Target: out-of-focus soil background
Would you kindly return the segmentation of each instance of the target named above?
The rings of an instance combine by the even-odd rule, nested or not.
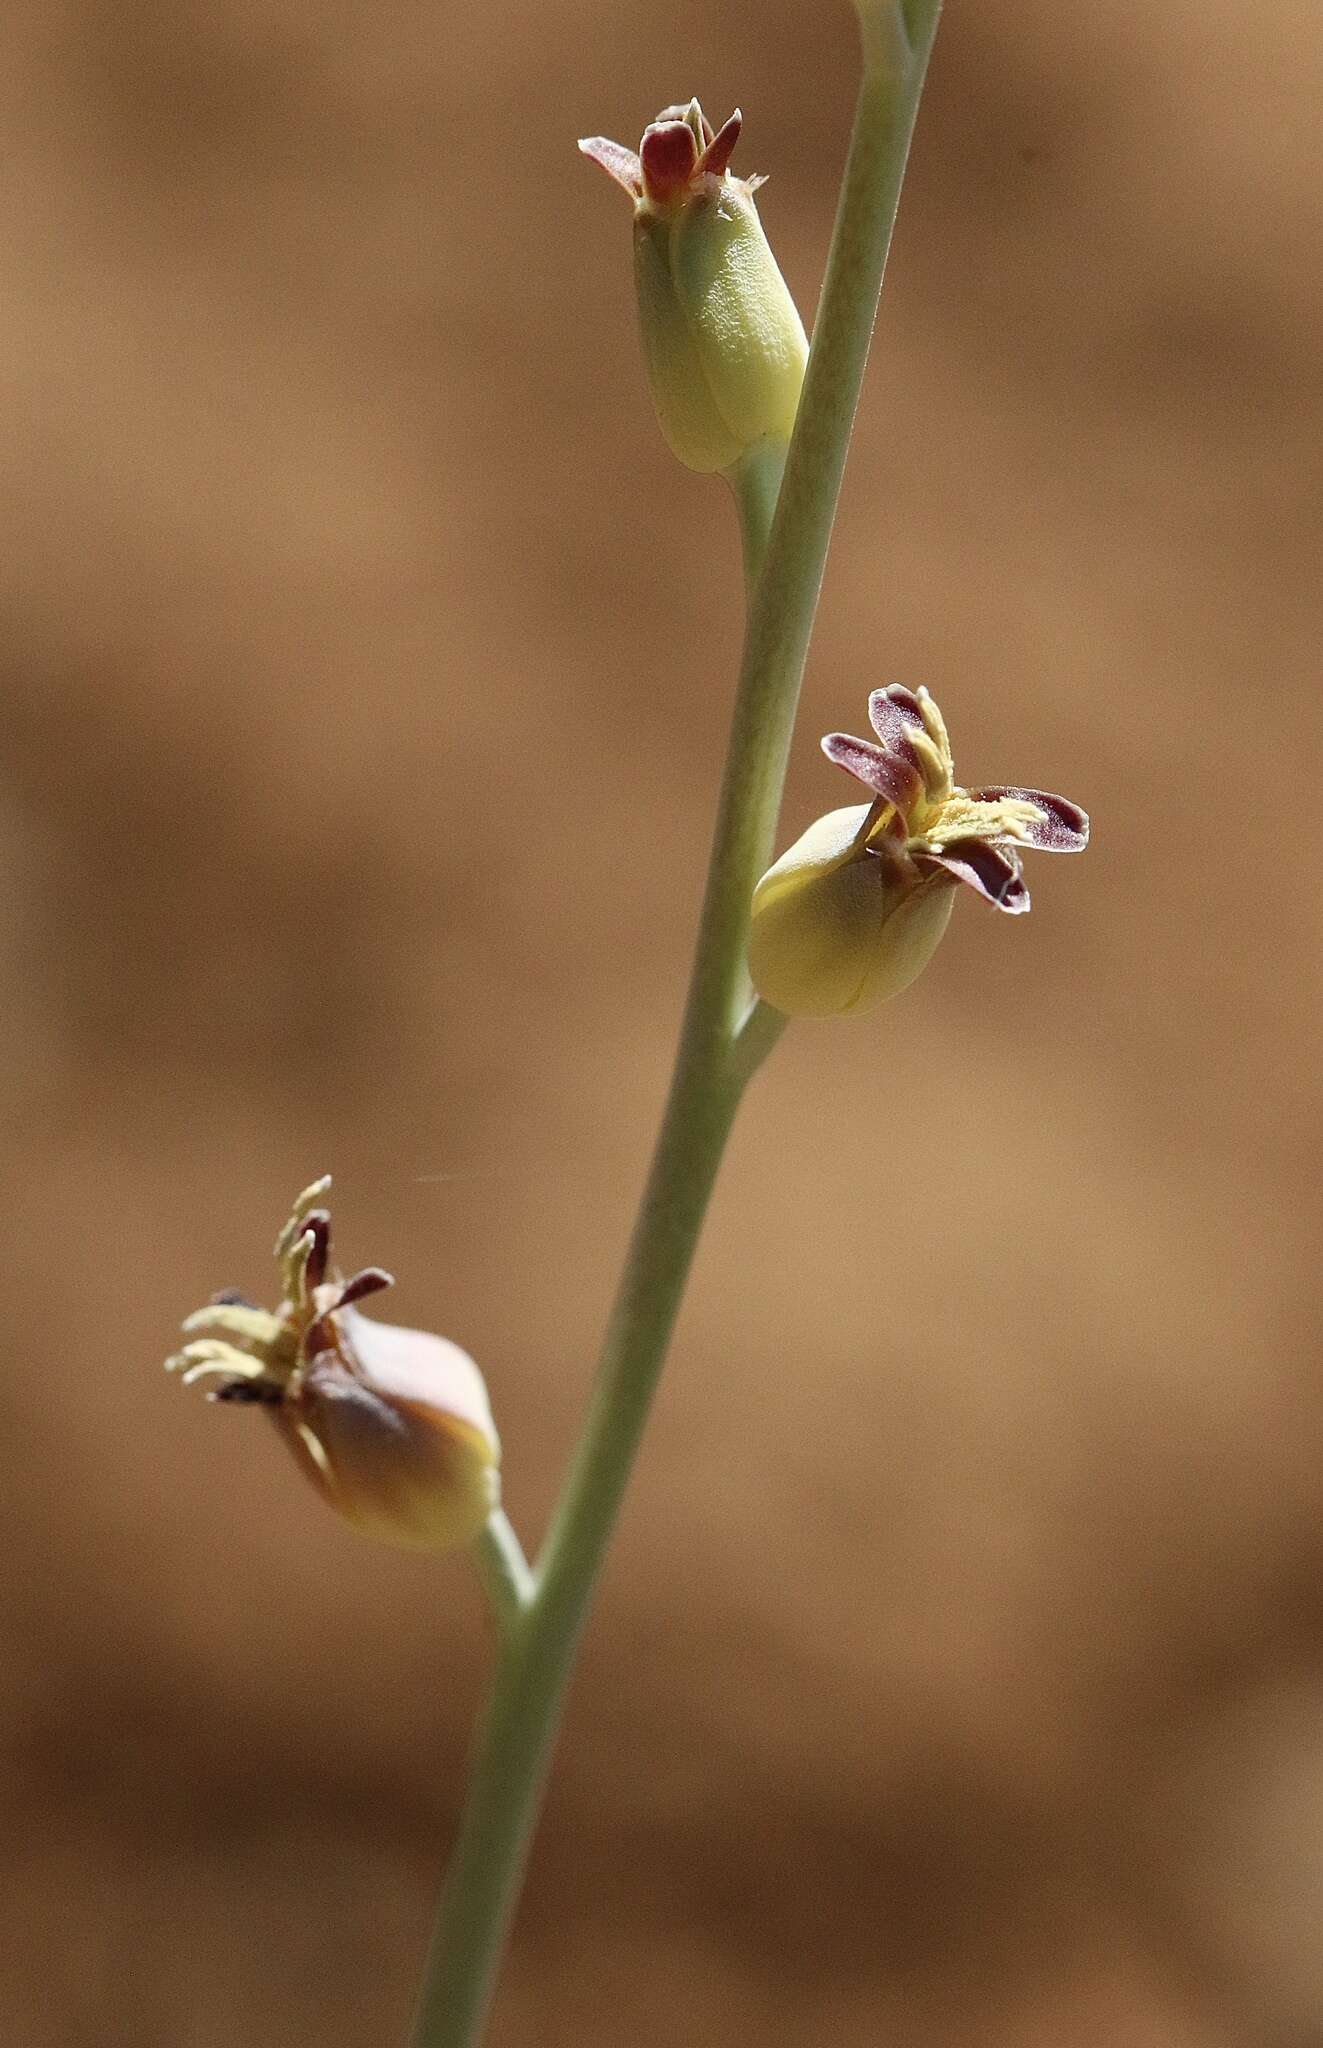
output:
[[[724,490],[676,468],[650,421],[633,330],[626,203],[572,148],[580,132],[624,136],[677,94],[747,111],[741,167],[771,172],[763,214],[805,310],[815,303],[854,83],[845,6],[409,5],[400,0],[19,0],[9,19],[3,119],[3,702],[0,708],[6,1316],[0,1654],[6,1898],[0,2037],[23,2048],[350,2048],[402,2039],[488,1648],[468,1572],[359,1544],[298,1483],[261,1419],[189,1399],[157,1369],[180,1316],[222,1283],[269,1294],[268,1242],[297,1186],[332,1169],[342,1256],[398,1271],[397,1316],[454,1334],[485,1362],[504,1429],[510,1509],[535,1537],[573,1432],[665,1076],[698,893],[738,638],[738,557]],[[1097,839],[1085,861],[1034,864],[1035,915],[1013,926],[966,902],[922,983],[879,1016],[794,1031],[748,1101],[582,1669],[491,2039],[497,2048],[799,2047],[1306,2048],[1323,2038],[1323,1407],[1318,1345],[1320,892],[1311,804],[1323,764],[1318,675],[1322,15],[1313,0],[1087,8],[1044,0],[951,0],[926,101],[810,675],[784,831],[845,797],[813,743],[890,677],[934,688],[970,779],[1042,781],[1089,806]]]

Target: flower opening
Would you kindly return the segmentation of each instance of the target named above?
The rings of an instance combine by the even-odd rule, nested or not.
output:
[[[871,802],[833,812],[816,823],[767,871],[754,892],[749,967],[761,997],[787,1014],[826,1015],[864,1010],[901,991],[921,972],[945,932],[957,882],[1007,914],[1023,914],[1031,905],[1020,862],[1023,849],[1078,852],[1088,843],[1089,823],[1084,811],[1060,796],[1017,786],[958,787],[946,725],[930,693],[894,685],[872,692],[868,710],[876,741],[833,732],[821,741],[825,755],[867,788]]]

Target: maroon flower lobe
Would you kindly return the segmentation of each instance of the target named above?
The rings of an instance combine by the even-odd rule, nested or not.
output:
[[[876,734],[885,747],[896,748],[905,742],[911,730],[924,731],[924,723],[919,699],[903,685],[894,684],[872,692],[869,698],[869,718]]]
[[[311,1289],[320,1286],[325,1280],[329,1257],[330,1237],[330,1215],[326,1209],[313,1209],[303,1220],[302,1234],[312,1239],[305,1268],[306,1285]]]
[[[605,137],[588,137],[579,141],[580,151],[594,160],[637,201],[646,198],[658,206],[676,202],[708,176],[721,178],[726,172],[741,132],[742,114],[737,108],[716,134],[695,101],[686,106],[676,105],[663,109],[645,131],[638,154]]]
[[[1089,819],[1084,811],[1064,798],[1035,789],[995,786],[968,791],[969,796],[978,802],[1012,799],[1030,802],[1044,814],[1041,819],[1024,825],[1027,843],[1040,850],[1067,852],[1081,851],[1087,846],[1089,835]]]
[[[657,204],[665,204],[679,198],[689,186],[695,174],[699,159],[699,144],[692,128],[686,120],[674,119],[653,123],[645,131],[640,148],[643,189],[647,198]]]
[[[914,852],[915,864],[921,868],[940,868],[972,888],[997,908],[1009,914],[1020,914],[1030,910],[1030,897],[1016,856],[977,837],[950,840],[940,851]]]
[[[354,1274],[342,1287],[336,1307],[341,1309],[394,1285],[393,1276],[381,1267],[367,1267]]]
[[[860,781],[875,795],[891,803],[903,814],[910,810],[922,792],[923,782],[918,769],[895,752],[843,733],[832,733],[822,737],[821,748],[827,758]]]
[[[643,196],[642,170],[638,154],[605,137],[582,138],[578,144],[580,151],[597,163],[637,201]]]
[[[742,111],[736,108],[721,128],[708,142],[698,162],[697,170],[700,175],[720,176],[725,173],[739,138],[742,125]],[[705,130],[708,124],[704,121]]]

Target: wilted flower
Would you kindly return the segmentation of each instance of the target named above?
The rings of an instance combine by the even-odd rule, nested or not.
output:
[[[393,1283],[390,1274],[371,1266],[345,1280],[329,1269],[330,1217],[320,1203],[331,1183],[326,1176],[301,1193],[275,1247],[285,1297],[271,1313],[227,1291],[183,1323],[188,1342],[166,1364],[181,1371],[185,1385],[211,1378],[214,1401],[263,1405],[304,1474],[334,1509],[364,1532],[401,1547],[443,1550],[472,1541],[499,1502],[499,1446],[482,1377],[472,1359],[454,1343],[433,1334],[382,1324],[359,1313],[356,1303]]]
[[[1088,844],[1088,817],[1057,795],[1019,787],[957,788],[947,730],[932,696],[893,685],[870,695],[869,717],[880,744],[836,732],[822,739],[823,752],[868,788],[872,802],[832,812],[812,826],[764,875],[753,895],[749,969],[764,1000],[789,1015],[827,1015],[864,1010],[905,988],[926,965],[947,927],[956,882],[963,882],[1000,910],[1016,915],[1031,907],[1019,860],[1021,847],[1073,853]]]
[[[752,195],[762,179],[739,179],[727,169],[742,126],[738,109],[715,134],[695,99],[686,106],[667,107],[645,131],[638,154],[601,136],[582,140],[578,147],[606,170],[634,199],[635,274],[644,350],[655,408],[666,440],[682,463],[700,472],[726,472],[763,440],[790,440],[808,355],[804,329],[763,231]]]

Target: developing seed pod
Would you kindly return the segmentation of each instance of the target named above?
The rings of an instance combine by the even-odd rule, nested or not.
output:
[[[337,1512],[362,1532],[399,1547],[443,1551],[472,1542],[499,1503],[499,1446],[484,1383],[474,1361],[459,1346],[439,1336],[377,1322],[360,1313],[356,1303],[393,1283],[381,1268],[366,1268],[346,1281],[329,1273],[330,1218],[320,1202],[330,1183],[324,1178],[302,1194],[275,1247],[286,1298],[270,1313],[230,1295],[219,1296],[183,1324],[188,1343],[167,1362],[188,1384],[211,1378],[215,1401],[263,1406],[305,1477]]]
[[[761,180],[736,178],[727,168],[742,125],[738,109],[715,135],[695,99],[686,107],[667,107],[644,133],[638,154],[602,137],[584,139],[579,148],[603,166],[634,200],[635,277],[645,358],[656,414],[669,445],[682,463],[699,472],[727,472],[761,442],[790,440],[808,358],[805,332],[762,228],[753,195]]]

